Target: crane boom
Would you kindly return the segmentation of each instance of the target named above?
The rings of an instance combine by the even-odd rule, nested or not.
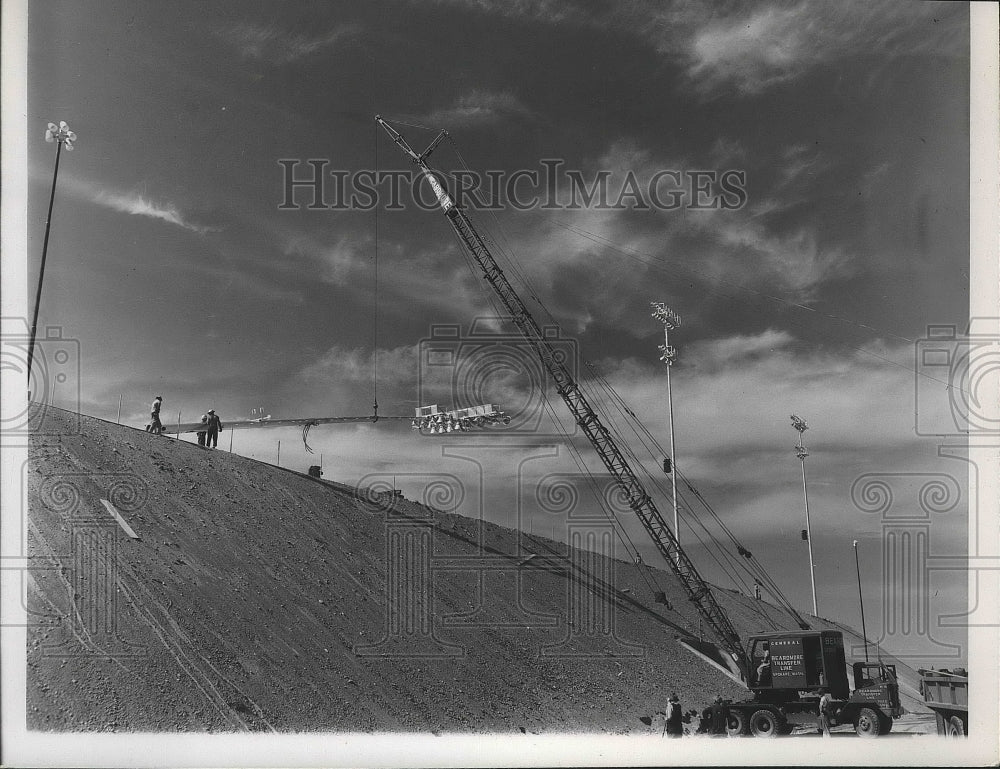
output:
[[[511,316],[512,321],[536,352],[552,378],[558,392],[570,410],[577,424],[592,444],[606,468],[626,496],[628,503],[704,619],[727,651],[732,654],[747,680],[750,664],[738,633],[716,600],[709,586],[684,551],[611,435],[585,397],[579,385],[497,263],[486,244],[464,212],[454,204],[443,184],[425,162],[428,155],[447,134],[443,131],[424,153],[418,154],[412,150],[401,135],[377,115],[375,121],[384,128],[393,140],[412,160],[430,183],[444,212],[458,237],[475,261]]]

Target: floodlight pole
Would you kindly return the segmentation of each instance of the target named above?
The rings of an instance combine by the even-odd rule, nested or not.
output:
[[[861,615],[863,640],[865,645],[865,662],[869,663],[867,634],[866,633],[864,608],[863,601],[863,595],[858,552],[858,540],[854,539],[853,545],[856,563],[859,596],[859,600]]]
[[[64,143],[68,151],[72,150],[76,136],[65,122],[61,122],[58,126],[49,122],[45,135],[46,142],[55,142],[57,147],[54,170],[44,234],[42,254],[31,327],[27,363],[27,373],[29,388],[30,384],[34,348],[40,303],[50,230],[61,153]]]
[[[670,372],[672,365],[676,358],[676,348],[669,346],[669,330],[679,327],[681,323],[680,317],[661,302],[651,302],[654,311],[650,314],[664,325],[664,344],[659,347],[661,354],[660,360],[666,365],[667,400],[669,423],[669,434],[671,471],[670,473],[672,494],[674,538],[679,549],[680,539],[676,481],[677,468],[675,446],[674,417],[672,405],[672,394]],[[675,560],[679,563],[679,554],[675,552]]]
[[[806,534],[809,558],[813,609],[813,615],[818,616],[818,609],[815,576],[815,568],[813,552],[813,542],[811,532],[805,464],[805,460],[809,453],[802,441],[804,431],[808,429],[807,422],[792,414],[792,425],[799,433],[799,438],[796,447],[796,453],[801,462],[801,467],[806,525]]]

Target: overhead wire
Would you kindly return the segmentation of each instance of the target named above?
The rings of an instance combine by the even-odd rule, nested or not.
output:
[[[602,493],[596,478],[560,420],[548,398],[546,390],[543,386],[540,393],[542,403],[552,423],[563,439],[563,443],[568,449],[571,458],[585,480],[602,514],[611,526],[613,531],[626,550],[636,558],[640,557],[640,551],[622,524],[607,507],[607,501]],[[507,316],[506,310],[501,308],[493,292],[478,284],[481,292],[487,299],[499,319]],[[652,576],[645,570],[639,569],[639,574],[653,593],[665,592]],[[476,265],[459,238],[461,253],[468,266],[474,273]]]
[[[785,598],[771,578],[767,576],[758,560],[751,560],[757,571],[751,570],[741,559],[736,558],[721,546],[689,504],[683,506],[679,503],[684,495],[678,494],[678,512],[683,511],[685,525],[692,531],[707,553],[739,590],[748,591],[748,586],[732,568],[724,565],[723,561],[730,560],[756,579],[760,571],[765,581],[778,597]],[[542,310],[554,326],[559,327],[558,322],[538,295],[531,281],[520,265],[505,229],[492,208],[487,208],[509,248],[505,247],[484,228],[483,238],[493,244],[504,265],[503,269],[511,274],[524,288],[530,297]],[[543,389],[542,400],[553,422],[565,440],[574,462],[588,480],[592,492],[605,515],[611,522],[618,538],[640,558],[640,552],[624,528],[607,509],[602,495],[598,490],[595,478],[580,454],[572,439],[562,426]],[[586,363],[610,402],[617,408],[640,442],[652,456],[657,448],[661,455],[667,455],[660,444],[602,375],[598,374],[590,364]],[[649,472],[645,463],[637,456],[616,426],[616,420],[610,419],[604,407],[605,397],[595,397],[596,392],[591,385],[578,377],[578,384],[594,408],[605,416],[606,427],[618,438],[621,449],[634,462],[636,467],[667,500],[671,498],[662,487],[658,479]],[[685,479],[687,485],[730,539],[741,551],[745,550],[722,520],[707,503],[699,492]],[[698,523],[719,552],[721,559],[695,531],[692,520]],[[493,292],[484,290],[491,305],[501,318],[508,313],[499,307]],[[476,268],[459,237],[460,249],[472,274],[476,276]],[[464,170],[472,172],[453,139],[449,136],[450,142]],[[428,130],[437,130],[426,126],[399,120],[392,122]],[[632,254],[622,252],[649,266],[654,266]],[[573,228],[559,225],[570,231],[582,236],[587,236]],[[772,300],[788,302],[778,297],[761,294]],[[455,175],[434,171],[454,180]],[[786,607],[798,616],[789,602]],[[795,305],[807,310],[816,311],[803,305]],[[604,242],[607,247],[615,247],[609,242]],[[472,218],[466,210],[465,215]]]
[[[378,266],[379,244],[379,210],[381,206],[377,204],[374,207],[374,253],[373,257],[374,307],[372,354],[373,360],[373,415],[377,418],[378,408],[377,390],[378,386],[378,352],[379,330],[379,279]],[[374,159],[376,184],[379,177],[380,168],[379,161],[379,125],[374,123]]]
[[[647,477],[666,499],[671,499],[654,475],[649,473],[643,461],[632,451],[630,444],[616,427],[617,420],[609,418],[608,414],[602,407],[602,399],[596,398],[593,388],[584,380],[578,377],[578,384],[593,407],[605,417],[605,425],[616,438],[622,451],[631,458],[637,469]],[[496,238],[490,237],[487,229],[486,236],[504,259],[507,269],[527,290],[530,296],[539,306],[554,326],[559,327],[558,323],[545,303],[538,296],[531,281],[521,268],[512,248],[509,250],[499,243]],[[650,438],[653,437],[603,377],[598,375],[597,379],[614,396],[613,401],[623,406],[627,413],[625,421],[651,454],[653,453],[634,425],[639,424]],[[502,236],[509,244],[510,240],[502,223],[490,208],[489,213],[497,225]],[[472,172],[453,139],[452,144],[460,163],[465,171]],[[593,366],[581,358],[582,362],[588,367],[593,374],[597,373]],[[733,579],[733,584],[740,588],[740,580]],[[727,575],[732,579],[731,572],[726,571]],[[665,453],[659,446],[661,454]],[[743,584],[743,590],[748,588]]]

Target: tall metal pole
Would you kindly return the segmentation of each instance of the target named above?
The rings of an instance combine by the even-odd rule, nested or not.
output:
[[[27,374],[29,386],[30,382],[37,325],[47,252],[55,193],[62,147],[65,143],[67,151],[72,151],[76,136],[62,120],[59,125],[49,123],[45,134],[45,141],[57,143],[57,149],[54,170],[44,234],[42,254],[30,333],[27,367]]]
[[[861,611],[862,631],[864,643],[865,655],[865,662],[869,663],[867,634],[866,633],[864,608],[863,603],[863,595],[858,554],[858,540],[854,539],[853,545],[856,563],[860,609]]]
[[[659,348],[662,354],[660,360],[666,364],[667,396],[671,469],[670,473],[672,494],[674,537],[680,547],[678,505],[677,500],[676,477],[677,469],[676,462],[674,420],[670,373],[672,365],[676,358],[676,349],[669,345],[669,330],[680,326],[681,322],[680,317],[661,302],[650,303],[653,308],[652,316],[664,324],[664,344]],[[679,555],[675,554],[675,560],[679,559]]]
[[[808,429],[806,422],[797,416],[791,415],[792,425],[800,434],[796,448],[797,455],[801,462],[801,467],[806,525],[806,535],[808,548],[813,606],[813,615],[818,617],[818,609],[815,576],[815,568],[813,552],[813,542],[811,532],[805,464],[805,459],[809,454],[802,441],[804,431]]]
[[[122,401],[123,394],[120,393],[119,398],[119,402],[118,406],[116,424],[120,424]]]

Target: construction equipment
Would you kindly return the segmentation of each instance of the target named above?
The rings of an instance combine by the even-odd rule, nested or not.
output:
[[[427,158],[448,134],[443,130],[421,155],[408,146],[403,136],[377,115],[375,119],[416,166],[431,186],[442,209],[459,238],[475,261],[509,313],[514,324],[536,351],[581,430],[586,435],[656,546],[683,586],[687,594],[742,671],[748,672],[749,664],[738,634],[729,619],[718,604],[711,590],[682,549],[658,509],[596,412],[586,399],[579,385],[497,263],[486,244],[464,212],[454,204],[444,186],[427,164]]]
[[[920,687],[926,705],[935,711],[938,735],[955,737],[968,735],[968,675],[965,669],[960,668],[953,670],[918,670],[921,676]]]
[[[895,668],[881,662],[858,662],[853,665],[853,692],[848,678],[843,636],[840,631],[824,630],[820,631],[781,631],[750,636],[746,653],[754,666],[747,683],[753,695],[751,699],[730,704],[727,731],[732,735],[752,734],[759,737],[770,737],[790,733],[795,725],[818,723],[820,697],[823,689],[831,694],[828,716],[833,724],[851,723],[859,736],[871,737],[889,733],[893,720],[903,714]]]
[[[743,733],[755,716],[760,723],[756,734],[765,735],[764,713],[773,719],[770,734],[779,734],[787,728],[789,716],[818,710],[817,686],[806,686],[802,692],[787,685],[757,685],[750,656],[757,642],[783,639],[808,649],[815,647],[840,658],[840,668],[836,670],[832,658],[823,657],[823,676],[846,698],[848,689],[842,635],[835,631],[788,633],[754,637],[745,649],[738,632],[679,543],[609,431],[583,393],[580,386],[498,264],[487,245],[466,214],[452,200],[444,184],[427,164],[427,159],[448,133],[442,130],[422,154],[414,151],[399,132],[377,114],[374,119],[417,167],[431,187],[442,210],[467,252],[475,260],[516,326],[536,352],[582,432],[587,437],[665,561],[708,626],[739,669],[742,679],[754,694],[754,699],[732,706],[734,713],[742,714],[753,708],[748,717],[738,715],[737,733]],[[898,691],[894,677],[884,665],[880,669],[888,688],[895,686],[883,707],[856,685],[858,699],[845,698],[840,706],[843,716],[858,719],[858,734],[878,734],[889,730],[884,715],[899,716]]]
[[[416,408],[411,427],[415,430],[426,430],[432,434],[450,433],[454,431],[465,432],[475,427],[482,427],[486,425],[509,424],[511,420],[496,404],[487,404],[443,412],[437,404]]]

